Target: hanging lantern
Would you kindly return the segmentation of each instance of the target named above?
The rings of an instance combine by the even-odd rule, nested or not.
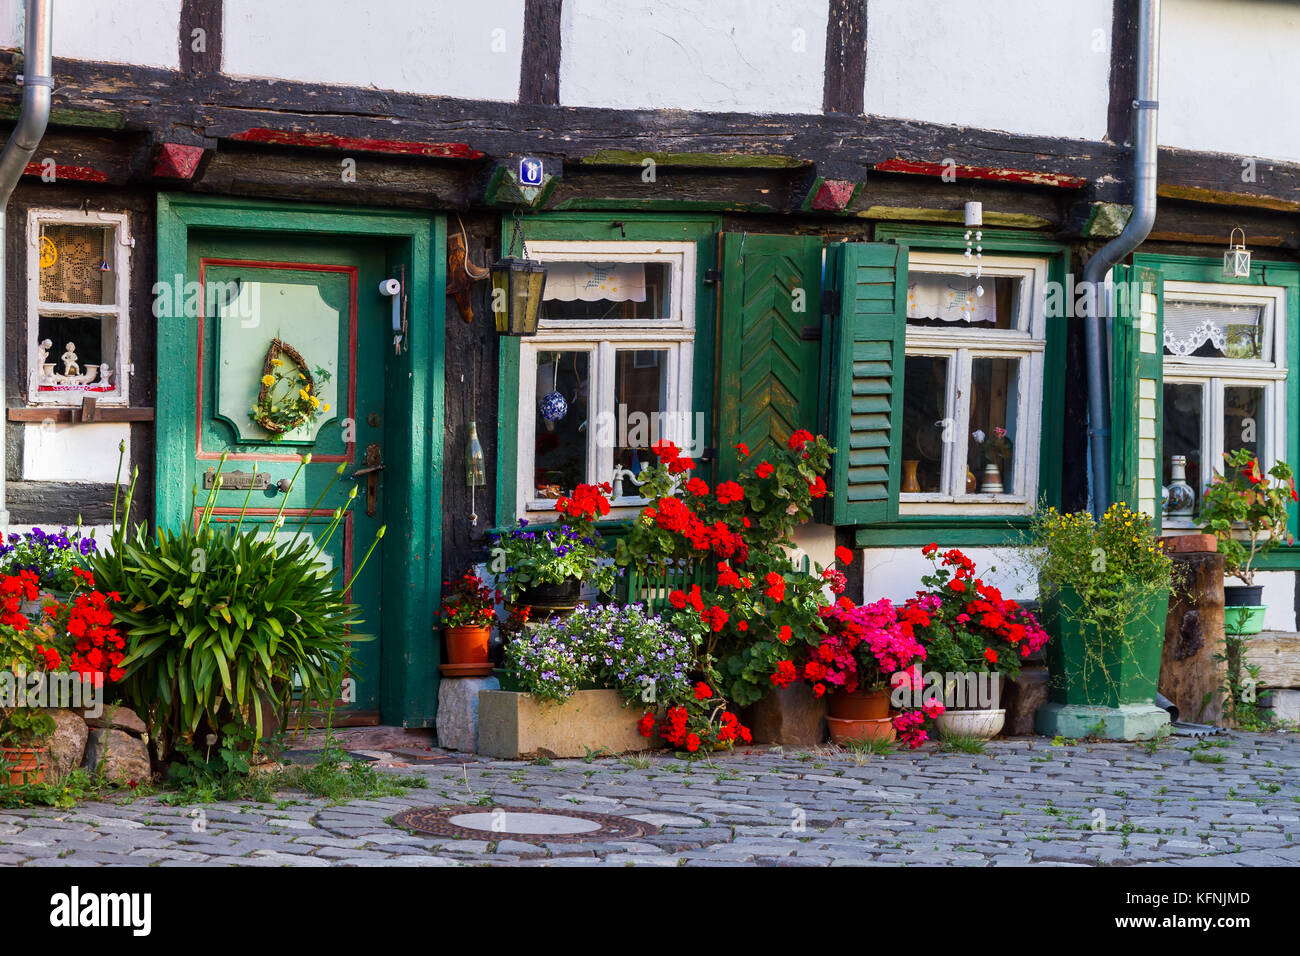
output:
[[[523,240],[519,214],[516,210],[512,237],[507,255],[491,266],[492,302],[496,329],[499,334],[521,336],[536,334],[547,270],[543,263],[528,258],[526,247]],[[520,258],[513,255],[517,243],[520,250]]]
[[[1230,234],[1230,247],[1224,254],[1223,276],[1231,278],[1244,278],[1249,277],[1251,270],[1251,252],[1246,248],[1244,230],[1237,226]],[[1239,244],[1234,241],[1235,235],[1239,230],[1242,234],[1242,239]]]

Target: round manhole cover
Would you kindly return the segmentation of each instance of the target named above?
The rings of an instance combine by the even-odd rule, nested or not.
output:
[[[575,810],[515,809],[463,806],[441,809],[413,808],[393,816],[393,824],[419,832],[462,839],[493,840],[511,839],[527,842],[548,842],[633,839],[659,832],[656,826],[626,817]]]

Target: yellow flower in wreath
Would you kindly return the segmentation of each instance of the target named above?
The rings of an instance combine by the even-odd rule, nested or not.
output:
[[[263,386],[269,387],[273,385],[275,380],[273,375],[267,374],[262,377],[261,382]]]

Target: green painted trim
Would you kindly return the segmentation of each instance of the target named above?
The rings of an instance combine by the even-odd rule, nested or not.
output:
[[[716,265],[720,220],[717,216],[632,213],[630,219],[593,212],[539,213],[522,218],[525,241],[553,240],[570,241],[693,241],[696,245],[696,305],[692,393],[695,410],[704,414],[704,434],[714,435],[714,366],[717,295],[705,280],[705,272]],[[520,341],[518,337],[500,336],[498,396],[497,485],[495,521],[498,528],[513,526],[517,518],[516,510],[518,461]],[[502,254],[509,244],[513,219],[502,216]]]
[[[436,715],[438,682],[437,651],[432,635],[433,613],[440,599],[443,435],[446,219],[406,212],[159,193],[158,197],[157,271],[161,282],[186,273],[190,229],[206,228],[299,234],[371,237],[393,240],[394,261],[407,265],[410,302],[425,304],[412,310],[410,350],[403,359],[422,374],[389,376],[387,391],[390,434],[410,436],[405,454],[391,442],[386,450],[389,503],[385,514],[390,530],[381,546],[393,586],[385,591],[381,616],[384,639],[381,651],[381,719],[406,726],[430,726]],[[160,525],[173,528],[187,519],[186,490],[162,477],[193,452],[196,385],[194,342],[198,324],[192,316],[158,323],[158,340],[155,516]],[[421,316],[429,319],[420,335]]]
[[[578,160],[585,165],[622,165],[641,166],[646,159],[652,159],[655,165],[696,167],[701,168],[771,168],[782,169],[799,168],[811,165],[810,161],[793,157],[768,154],[718,153],[672,153],[606,149]]]
[[[906,244],[913,249],[965,249],[965,228],[881,223],[874,226],[874,237],[876,241],[893,241]],[[1053,238],[1017,230],[990,227],[981,229],[984,251],[995,252],[1031,252],[1043,255],[1060,254],[1068,251],[1068,246]]]
[[[953,518],[946,516],[937,519],[926,516],[901,520],[895,523],[858,527],[855,532],[855,543],[858,548],[919,547],[934,542],[947,546],[994,546],[1007,547],[1022,544],[1028,527],[1028,518],[987,517]]]

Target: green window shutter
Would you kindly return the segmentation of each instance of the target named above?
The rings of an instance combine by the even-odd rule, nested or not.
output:
[[[908,247],[884,243],[847,243],[840,248],[838,285],[841,305],[831,349],[830,438],[837,451],[832,465],[833,519],[836,525],[872,523],[896,519],[898,512],[900,442],[902,422],[902,394],[905,346]]]
[[[775,445],[784,446],[790,434],[802,427],[814,432],[818,425],[818,382],[820,353],[822,240],[817,237],[725,233],[722,237],[722,303],[716,348],[718,357],[718,481],[734,477],[738,470],[732,446],[744,442],[758,461]],[[805,328],[815,333],[805,337]]]
[[[1149,268],[1117,265],[1112,276],[1115,287],[1115,312],[1112,327],[1112,389],[1111,446],[1112,500],[1121,501],[1153,518],[1156,529],[1160,529],[1162,510],[1162,436],[1163,372],[1162,288],[1160,272]]]

